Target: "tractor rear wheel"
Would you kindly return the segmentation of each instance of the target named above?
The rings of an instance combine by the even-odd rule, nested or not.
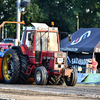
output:
[[[29,65],[29,61],[27,56],[22,55],[18,55],[20,56],[20,74],[18,79],[18,83],[23,84],[24,84],[28,83],[30,76],[31,75],[26,75],[26,71]]]
[[[37,67],[34,74],[34,78],[37,85],[46,85],[47,83],[47,77],[48,79],[47,71],[45,67]]]
[[[19,58],[15,50],[11,49],[9,51],[8,49],[4,55],[2,62],[2,74],[4,81],[4,82],[9,84],[12,83],[16,83],[18,79],[20,72],[20,63]]]
[[[73,70],[70,77],[65,77],[65,82],[67,86],[75,86],[77,82],[77,78],[78,78],[76,69],[73,67],[70,68],[73,69]]]

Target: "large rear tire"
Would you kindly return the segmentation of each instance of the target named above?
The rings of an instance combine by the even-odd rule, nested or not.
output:
[[[15,50],[11,49],[9,51],[8,49],[4,55],[2,62],[2,75],[5,83],[11,84],[12,83],[16,83],[18,79],[20,72],[20,63],[19,58]]]
[[[28,83],[30,76],[31,75],[27,75],[26,72],[26,71],[29,65],[29,61],[27,56],[22,55],[18,55],[20,56],[20,74],[18,80],[19,85],[20,84],[24,84]]]
[[[73,67],[70,68],[73,69],[73,70],[70,77],[65,77],[65,82],[67,86],[75,86],[77,82],[78,75],[77,74],[77,70]]]
[[[37,85],[46,85],[47,83],[47,77],[48,79],[47,71],[45,67],[37,67],[34,74],[34,78]]]

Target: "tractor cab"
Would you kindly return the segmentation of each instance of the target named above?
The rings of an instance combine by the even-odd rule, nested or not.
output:
[[[43,23],[42,24],[40,23],[33,23],[31,24],[35,27],[24,27],[23,30],[24,33],[22,37],[21,45],[25,45],[27,52],[26,50],[28,57],[29,55],[30,61],[31,62],[38,63],[42,63],[42,56],[44,56],[40,53],[47,52],[59,52],[60,50],[58,31],[58,28],[52,27],[50,27]],[[35,59],[33,58],[34,56],[35,58]]]

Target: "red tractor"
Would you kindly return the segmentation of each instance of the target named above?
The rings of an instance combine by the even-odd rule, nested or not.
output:
[[[2,62],[2,75],[5,83],[26,83],[29,81],[30,77],[33,77],[37,85],[48,85],[46,84],[55,85],[61,85],[65,82],[67,86],[74,86],[77,82],[77,73],[76,69],[72,67],[67,65],[66,59],[66,55],[67,56],[65,52],[61,52],[60,49],[60,43],[59,38],[58,29],[54,27],[49,27],[45,24],[37,23],[32,23],[33,26],[36,26],[34,27],[24,27],[24,32],[23,30],[22,38],[20,46],[14,46],[10,49],[5,52]]]

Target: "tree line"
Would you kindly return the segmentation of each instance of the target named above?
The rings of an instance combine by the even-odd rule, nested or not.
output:
[[[26,24],[24,25],[29,26],[31,26],[31,22],[44,23],[45,23],[50,26],[51,22],[53,21],[55,23],[55,27],[58,27],[59,31],[63,33],[72,33],[76,31],[77,31],[77,15],[79,19],[79,28],[93,28],[91,27],[99,28],[100,26],[100,22],[99,24],[100,18],[100,0],[29,0],[31,1],[31,5],[30,6],[25,8],[26,14],[24,15],[24,19]],[[3,15],[0,15],[0,23],[2,23],[4,21],[16,21],[16,18],[17,8],[15,4],[15,0],[0,0],[0,12],[3,12]],[[15,38],[16,36],[16,25],[14,24],[7,24],[6,23],[5,28],[7,28],[7,32],[9,37],[11,37]],[[61,37],[62,38],[66,37],[66,34],[62,34]],[[22,26],[21,24],[21,28],[22,30]],[[22,34],[22,31],[21,32]]]

